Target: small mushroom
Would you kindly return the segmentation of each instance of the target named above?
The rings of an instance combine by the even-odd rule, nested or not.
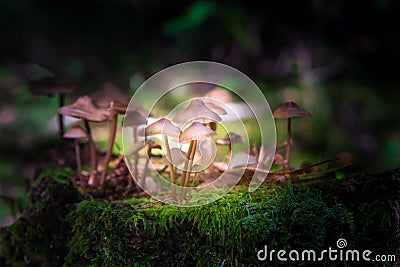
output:
[[[109,104],[108,111],[109,109],[111,115],[110,118],[110,126],[109,139],[108,146],[105,157],[104,162],[104,169],[101,175],[100,180],[100,184],[103,184],[106,176],[107,174],[108,167],[111,157],[116,135],[117,129],[118,115],[124,115],[126,110],[127,106],[127,105],[120,102],[116,100],[117,101],[111,101],[110,106]]]
[[[193,162],[194,157],[198,140],[202,140],[216,135],[216,133],[212,130],[207,127],[205,127],[202,123],[198,122],[194,122],[180,134],[179,141],[181,143],[185,143],[190,142],[189,149],[187,155],[187,162],[186,160],[182,179],[180,185],[187,187],[189,181],[191,166]],[[182,190],[182,195],[184,190]],[[180,196],[183,197],[183,195]]]
[[[221,121],[221,117],[216,113],[206,106],[202,100],[198,99],[193,99],[190,103],[185,109],[176,114],[172,120],[174,122],[180,124],[187,124],[193,122],[207,123],[212,122],[217,122]]]
[[[91,157],[91,170],[90,177],[88,183],[89,185],[93,185],[95,182],[95,178],[97,171],[97,159],[96,152],[94,144],[91,133],[91,130],[89,125],[89,121],[94,122],[103,122],[107,120],[111,116],[110,112],[106,109],[97,107],[93,104],[92,99],[88,96],[82,96],[73,103],[69,105],[64,106],[59,109],[59,113],[63,115],[78,118],[83,120],[85,125],[86,130],[89,142]]]
[[[80,150],[79,143],[79,139],[87,137],[87,133],[80,127],[79,126],[75,126],[71,128],[63,135],[64,138],[73,139],[74,139],[75,154],[77,167],[77,172],[79,176],[80,181],[82,184],[82,168]]]
[[[311,113],[306,110],[299,107],[295,102],[291,101],[284,104],[278,108],[274,111],[273,116],[275,118],[282,119],[286,119],[288,120],[287,125],[287,129],[286,150],[286,162],[287,162],[284,167],[286,173],[289,172],[290,168],[290,159],[291,147],[290,143],[291,139],[291,118],[299,118],[297,117],[309,118],[311,117]]]
[[[46,96],[58,95],[58,102],[59,108],[64,106],[65,96],[74,92],[77,86],[75,84],[68,82],[64,82],[56,81],[53,77],[49,77],[37,81],[33,81],[29,82],[29,86],[32,93],[36,95],[48,95]],[[58,113],[58,119],[59,133],[60,137],[63,137],[64,133],[63,115]]]
[[[170,120],[163,118],[146,127],[145,132],[146,135],[151,135],[162,134],[164,139],[165,147],[167,154],[167,159],[169,160],[169,164],[170,174],[171,183],[175,185],[175,178],[174,167],[172,163],[173,162],[169,145],[168,136],[177,137],[180,135],[180,130],[178,127],[174,126]],[[175,199],[176,197],[175,187],[172,187],[172,198]]]

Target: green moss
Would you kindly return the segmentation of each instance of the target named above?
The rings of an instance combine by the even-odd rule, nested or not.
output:
[[[335,246],[337,239],[343,236],[353,248],[367,247],[365,240],[381,240],[380,246],[393,235],[398,224],[398,219],[393,209],[398,207],[398,175],[376,177],[377,182],[368,177],[368,182],[356,179],[337,180],[295,185],[266,185],[251,193],[246,189],[237,189],[214,202],[202,206],[185,208],[167,205],[155,205],[151,208],[138,208],[137,204],[148,201],[144,199],[137,199],[111,202],[84,199],[67,183],[57,183],[53,178],[48,181],[49,189],[43,191],[41,195],[32,194],[32,203],[21,219],[8,228],[0,231],[0,265],[17,266],[32,264],[75,266],[174,266],[179,264],[183,266],[240,266],[259,265],[255,254],[266,245],[274,249],[325,249],[330,246]],[[208,196],[203,192],[192,197],[201,201]],[[359,192],[358,197],[354,199],[354,191]],[[399,248],[399,243],[394,243],[395,250]],[[386,184],[380,187],[376,184]]]

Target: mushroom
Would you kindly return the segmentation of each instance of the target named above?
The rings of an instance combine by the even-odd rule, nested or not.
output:
[[[212,122],[217,122],[221,121],[221,117],[216,113],[206,106],[202,100],[198,99],[193,99],[190,103],[185,109],[175,115],[172,121],[179,124],[187,124],[193,122],[207,123]]]
[[[131,127],[133,132],[132,133],[135,144],[138,143],[138,137],[137,128],[138,126],[146,123],[146,119],[147,115],[142,111],[140,107],[135,108],[137,109],[132,109],[128,108],[126,112],[126,114],[124,122],[124,127]],[[134,157],[134,176],[137,177],[138,175],[138,169],[137,171],[139,156],[137,152],[139,151],[134,152],[136,153],[132,153]],[[143,142],[143,146],[145,145]]]
[[[177,137],[179,136],[181,131],[178,127],[174,126],[170,120],[163,118],[146,127],[145,132],[146,136],[149,135],[149,136],[158,134],[162,134],[164,140],[167,158],[169,161],[170,176],[171,182],[175,186],[175,179],[174,166],[172,163],[172,158],[168,140],[168,136]],[[176,197],[175,187],[173,186],[172,189],[172,198],[175,199]]]
[[[194,122],[180,134],[179,141],[181,143],[185,143],[190,142],[189,149],[187,155],[187,162],[186,160],[182,179],[180,185],[187,187],[189,179],[191,170],[191,165],[193,162],[194,157],[198,140],[202,140],[216,135],[216,133],[212,130],[199,122]],[[181,193],[183,194],[183,189]]]
[[[91,133],[91,130],[89,125],[89,121],[94,122],[104,122],[109,118],[111,114],[107,109],[103,108],[99,108],[94,105],[91,98],[88,96],[82,96],[76,100],[73,104],[64,106],[59,109],[59,113],[63,115],[78,118],[83,120],[85,125],[89,143],[91,156],[91,170],[90,177],[88,183],[89,185],[93,185],[95,182],[95,178],[97,171],[97,163],[96,152],[94,144]]]
[[[111,101],[111,102],[108,108],[111,114],[110,119],[110,126],[109,139],[108,146],[105,157],[104,162],[104,169],[100,178],[100,184],[103,184],[106,176],[107,174],[108,166],[111,158],[113,146],[114,146],[115,138],[117,130],[117,125],[118,117],[119,113],[121,115],[125,114],[126,109],[127,105],[120,102],[116,100],[117,101]]]
[[[63,135],[64,138],[73,139],[74,139],[75,154],[77,167],[77,171],[79,176],[80,181],[82,184],[82,172],[81,161],[80,150],[78,140],[81,138],[85,138],[87,137],[87,133],[80,127],[79,126],[75,126],[71,128]]]
[[[46,95],[51,96],[55,94],[58,95],[58,102],[59,108],[64,106],[65,95],[73,93],[76,89],[76,85],[71,83],[56,81],[53,77],[49,77],[36,81],[30,81],[29,85],[31,92],[36,95]],[[64,132],[63,115],[58,113],[58,118],[59,134],[62,139]]]
[[[286,119],[288,120],[287,124],[287,128],[286,151],[286,163],[284,167],[286,173],[289,172],[290,168],[290,158],[291,148],[290,150],[291,144],[291,118],[299,118],[297,117],[309,118],[311,117],[311,113],[306,110],[299,107],[295,102],[291,101],[284,104],[278,108],[274,111],[273,116],[275,118],[282,119]]]

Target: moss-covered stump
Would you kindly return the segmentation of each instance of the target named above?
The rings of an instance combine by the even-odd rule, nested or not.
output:
[[[400,254],[399,227],[400,171],[396,170],[388,173],[355,175],[341,180],[322,181],[289,185],[267,185],[250,194],[246,189],[238,189],[215,202],[202,207],[182,208],[162,205],[140,208],[136,205],[143,200],[134,199],[116,202],[86,199],[70,184],[50,183],[40,196],[32,194],[32,203],[20,219],[8,228],[2,229],[0,237],[0,265],[9,266],[160,266],[255,266],[266,264],[257,260],[257,251],[267,246],[272,249],[313,249],[317,251],[335,246],[338,238],[345,238],[350,249],[369,249],[375,253],[390,254]],[[319,264],[338,266],[341,262]]]

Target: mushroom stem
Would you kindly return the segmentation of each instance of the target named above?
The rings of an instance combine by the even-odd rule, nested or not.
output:
[[[94,185],[95,181],[95,177],[97,172],[97,163],[96,152],[93,139],[92,138],[90,127],[88,121],[85,119],[84,118],[84,122],[86,130],[88,136],[88,140],[90,149],[91,159],[91,167],[89,179],[88,184],[90,185]]]
[[[59,133],[60,137],[63,138],[64,132],[63,116],[60,112],[58,115],[58,119]],[[60,109],[63,105],[64,106],[65,95],[63,94],[59,94],[58,97],[59,103],[59,107]]]
[[[190,179],[191,171],[193,164],[193,162],[196,150],[197,142],[196,138],[194,141],[193,139],[193,144],[192,149],[189,154],[189,151],[188,153],[189,157],[188,160],[189,160],[188,164],[188,168],[186,174],[184,183],[184,187],[187,187]],[[184,192],[182,197],[185,197],[186,195],[186,188],[183,188],[183,190]]]
[[[146,176],[147,176],[148,172],[148,166],[150,161],[151,153],[151,147],[149,143],[146,143],[145,149],[147,157],[146,156],[146,160],[143,172],[143,184],[144,184]]]
[[[79,181],[81,184],[83,180],[82,177],[82,171],[81,162],[80,149],[79,145],[78,138],[75,138],[74,143],[75,148],[75,152],[77,168],[78,175],[80,180]]]
[[[138,167],[139,155],[137,151],[134,155],[134,174],[135,178],[138,178]],[[133,134],[134,142],[137,142],[138,136],[137,132],[137,128],[135,125],[133,128]]]
[[[193,165],[193,162],[196,150],[197,142],[197,140],[194,140],[193,145],[192,151],[191,151],[188,169],[188,171],[186,175],[184,186],[187,187],[188,185],[189,179],[191,174],[191,170]]]
[[[186,155],[186,159],[183,170],[181,182],[180,180],[180,186],[184,186],[185,180],[187,174],[188,166],[192,151],[194,142],[196,140],[191,140],[190,143],[188,151]]]
[[[172,185],[171,196],[174,201],[176,199],[175,182],[175,176],[174,167],[172,163],[172,159],[171,152],[169,147],[168,136],[166,135],[164,135],[164,141],[167,153],[167,157],[169,165],[170,173],[170,177]]]
[[[100,185],[102,185],[104,183],[106,175],[107,175],[108,167],[111,157],[115,139],[117,127],[117,119],[118,115],[116,113],[112,118],[110,122],[110,133],[109,138],[108,147],[105,158],[105,162],[104,169],[101,176],[100,181]]]
[[[288,118],[287,128],[287,132],[286,149],[286,159],[287,163],[285,165],[284,163],[285,172],[289,172],[290,170],[290,165],[291,147],[290,141],[291,139],[291,118]]]

